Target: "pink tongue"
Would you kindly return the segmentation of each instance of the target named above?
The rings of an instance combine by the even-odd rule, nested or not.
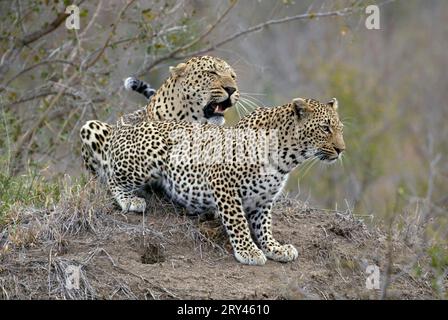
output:
[[[215,112],[220,112],[220,113],[224,112],[223,108],[219,105],[215,108]]]

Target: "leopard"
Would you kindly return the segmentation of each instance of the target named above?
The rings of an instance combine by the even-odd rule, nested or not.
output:
[[[170,68],[170,75],[158,90],[154,91],[150,86],[146,85],[135,78],[130,77],[125,80],[125,88],[131,89],[144,95],[150,101],[145,107],[134,112],[120,117],[115,126],[96,120],[87,121],[80,129],[81,147],[81,154],[85,168],[95,177],[99,178],[102,183],[106,181],[105,175],[107,170],[106,154],[109,147],[111,134],[119,127],[137,124],[146,121],[165,121],[174,120],[222,125],[225,123],[224,112],[238,102],[240,95],[235,70],[224,60],[214,56],[197,56]]]
[[[291,244],[282,244],[274,238],[272,228],[272,207],[282,190],[291,171],[305,162],[316,159],[326,163],[333,163],[340,159],[345,149],[343,126],[338,114],[338,102],[335,97],[326,103],[307,98],[296,98],[288,103],[275,107],[259,107],[252,113],[242,118],[232,127],[177,121],[143,122],[133,126],[122,127],[113,133],[107,159],[109,164],[107,172],[108,186],[113,197],[124,212],[145,212],[146,204],[145,199],[139,196],[139,190],[152,181],[157,180],[168,197],[195,215],[208,210],[214,211],[224,227],[233,250],[234,256],[238,262],[250,265],[264,265],[268,259],[281,262],[289,262],[298,258],[298,250]]]

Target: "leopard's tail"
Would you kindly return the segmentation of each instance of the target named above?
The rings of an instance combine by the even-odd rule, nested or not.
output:
[[[149,101],[152,96],[156,92],[154,88],[153,88],[147,83],[143,81],[133,77],[128,77],[124,82],[124,87],[128,90],[136,91],[137,92],[144,95]]]

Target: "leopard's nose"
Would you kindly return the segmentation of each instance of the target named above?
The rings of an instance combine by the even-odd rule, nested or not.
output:
[[[346,149],[342,147],[334,147],[334,148],[338,155]]]
[[[236,88],[232,87],[224,87],[224,89],[228,94],[230,97],[236,90]]]

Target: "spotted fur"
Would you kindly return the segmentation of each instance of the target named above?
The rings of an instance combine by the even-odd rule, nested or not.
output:
[[[110,135],[118,127],[138,124],[144,121],[181,120],[189,122],[210,123],[221,125],[225,123],[223,114],[226,109],[234,105],[239,98],[239,92],[234,71],[225,61],[216,57],[206,56],[192,58],[185,63],[181,63],[175,67],[170,67],[170,76],[155,93],[150,95],[151,99],[146,107],[133,113],[121,117],[115,126],[96,120],[89,121],[80,129],[80,135],[82,142],[82,155],[85,167],[94,175],[104,181],[104,175],[107,169],[106,154],[110,144]],[[127,81],[127,87],[138,89],[141,84],[134,81]],[[143,91],[148,88],[140,87]]]
[[[315,100],[298,98],[287,104],[273,108],[260,108],[244,118],[232,129],[210,125],[171,121],[167,122],[145,122],[132,126],[124,126],[113,132],[107,159],[109,164],[107,172],[108,183],[111,193],[124,211],[145,212],[146,201],[138,196],[138,191],[148,183],[157,180],[169,196],[192,212],[215,210],[221,219],[234,250],[234,255],[239,262],[252,265],[263,265],[267,258],[284,262],[295,260],[299,254],[292,244],[281,244],[272,236],[271,209],[276,197],[281,191],[288,175],[293,169],[305,161],[316,157],[325,162],[335,162],[345,148],[341,123],[338,116],[336,98],[325,104]],[[257,133],[275,133],[275,149],[269,149],[266,158],[250,161],[236,151],[243,138],[245,143],[243,154],[258,144]],[[205,155],[217,154],[225,154],[225,158],[199,158]],[[179,156],[178,151],[188,150],[187,156]],[[230,136],[226,130],[235,130],[236,134]],[[252,133],[243,137],[244,132]],[[196,140],[190,137],[202,138]]]

